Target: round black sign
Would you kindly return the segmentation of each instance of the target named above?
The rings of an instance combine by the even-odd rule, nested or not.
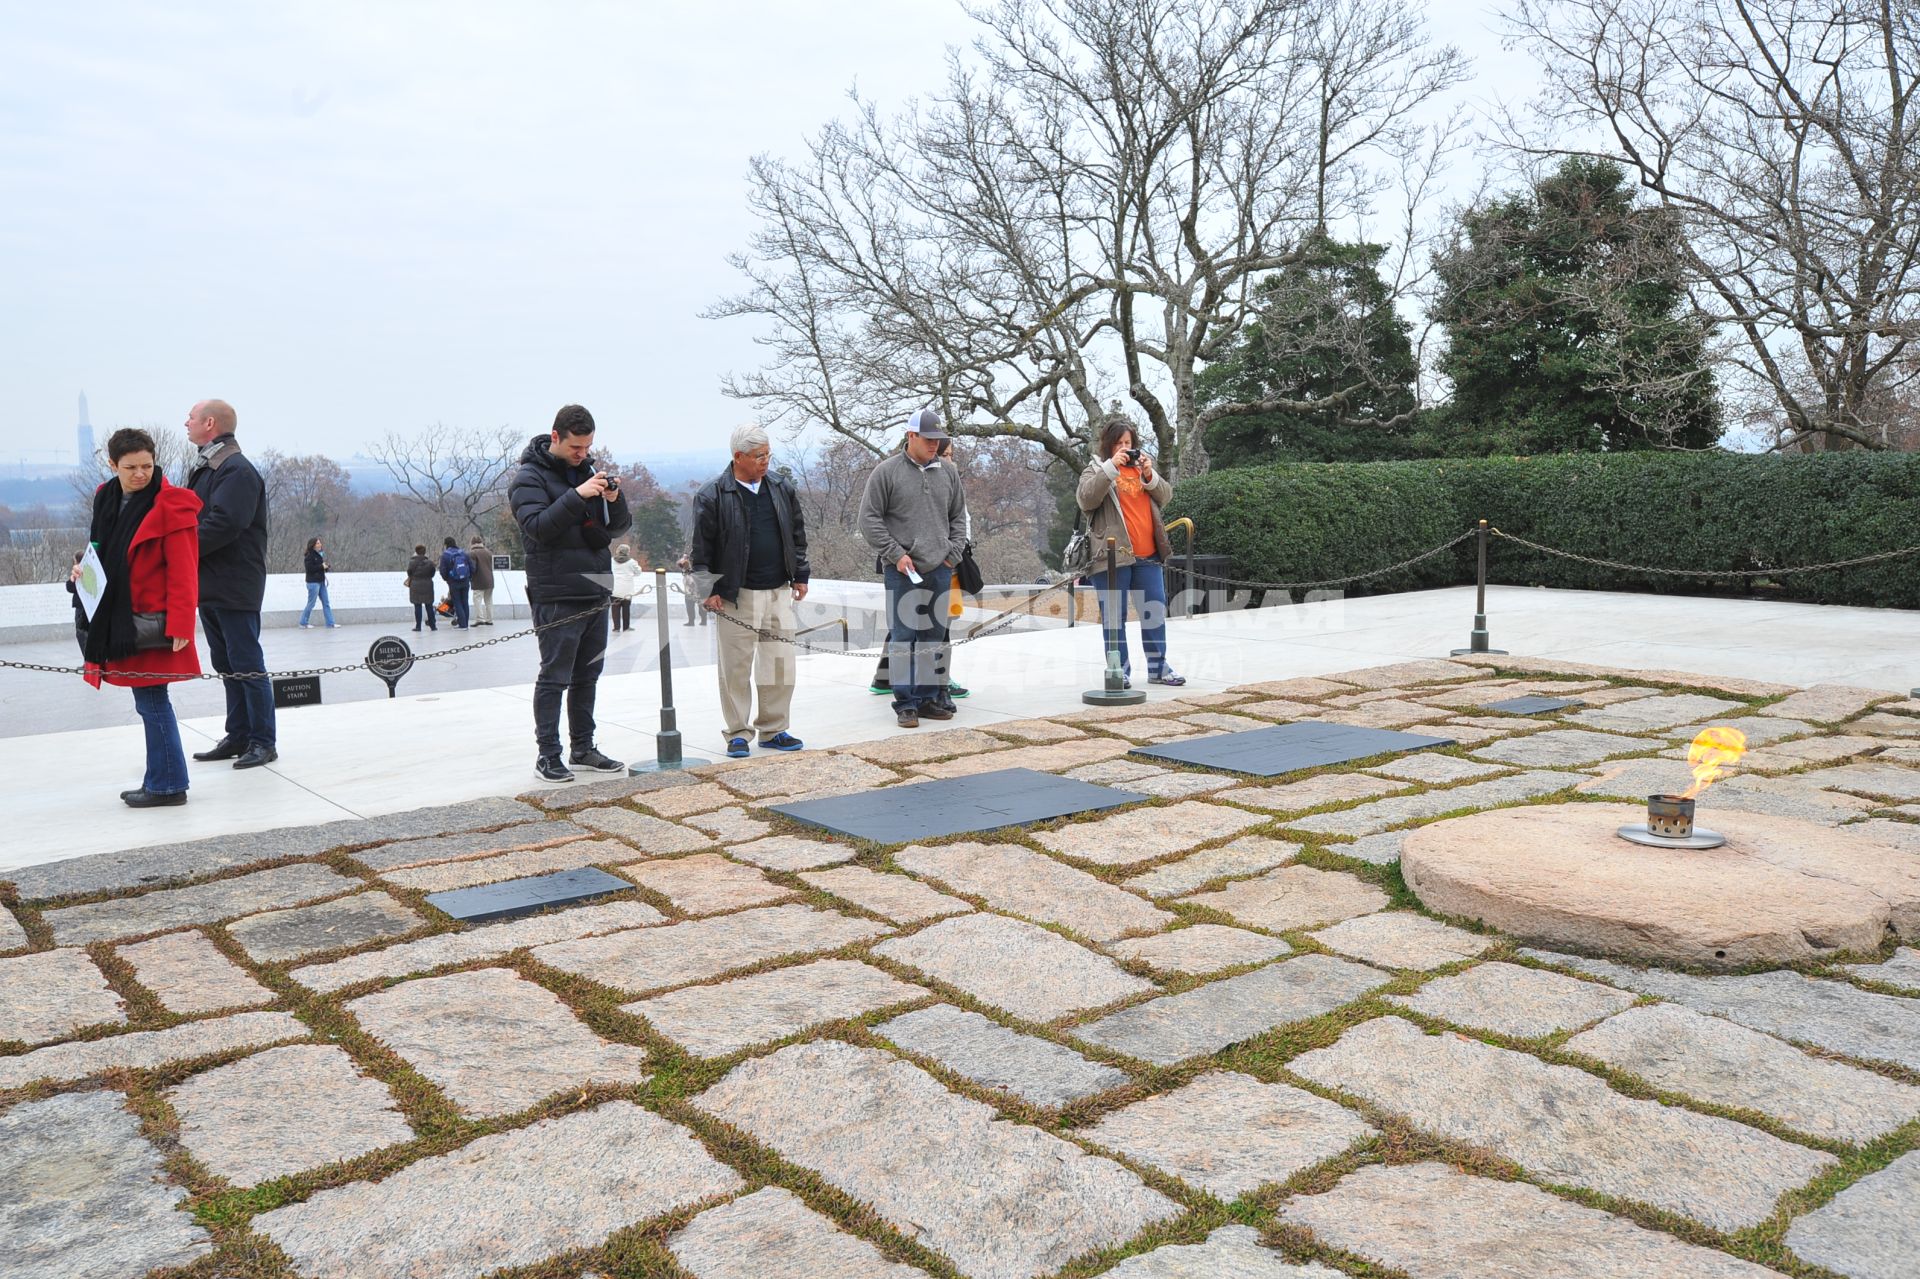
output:
[[[384,636],[377,639],[370,647],[366,660],[367,667],[388,685],[391,697],[399,680],[413,665],[415,660],[409,645],[402,639],[396,636]]]

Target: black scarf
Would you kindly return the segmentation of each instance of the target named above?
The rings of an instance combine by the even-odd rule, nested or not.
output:
[[[146,486],[130,494],[124,493],[117,478],[108,480],[95,494],[90,535],[102,564],[106,580],[105,588],[88,627],[85,654],[87,662],[97,665],[129,657],[136,651],[128,551],[139,527],[151,511],[164,480],[156,473]]]

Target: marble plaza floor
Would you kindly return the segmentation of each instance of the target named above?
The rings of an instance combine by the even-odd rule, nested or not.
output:
[[[1920,857],[1920,703],[1882,681],[1767,680],[1730,651],[1683,676],[1668,653],[1630,669],[1546,657],[1374,662],[1363,625],[1299,647],[1325,650],[1318,672],[1240,681],[1213,669],[1197,622],[1181,641],[1206,679],[1144,707],[1086,710],[1046,694],[911,734],[850,736],[827,750],[315,822],[288,812],[251,829],[0,871],[0,1279],[959,1279],[1464,1279],[1501,1275],[1565,1279],[1914,1279],[1920,1243],[1920,901],[1896,901],[1884,943],[1763,973],[1705,976],[1556,951],[1423,911],[1397,868],[1408,830],[1472,810],[1643,796],[1684,776],[1684,743],[1705,723],[1742,726],[1754,753],[1701,807],[1799,818],[1840,850],[1867,840]],[[794,825],[769,805],[1023,767],[1120,788],[1138,801],[1101,814],[918,844],[866,845]],[[1458,746],[1256,780],[1126,758],[1136,744],[1302,720],[1444,732]],[[589,865],[633,885],[594,904],[464,928],[427,905],[428,893]],[[1585,705],[1541,718],[1486,713],[1482,702],[1536,692],[1575,695]]]

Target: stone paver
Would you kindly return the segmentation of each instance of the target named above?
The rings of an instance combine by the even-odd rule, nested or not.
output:
[[[228,931],[253,959],[262,962],[280,962],[405,934],[421,927],[424,921],[405,905],[383,892],[372,891],[308,906],[267,912],[242,919],[230,925]]]
[[[62,1095],[20,1104],[0,1114],[0,1273],[11,1279],[115,1279],[146,1274],[150,1269],[186,1266],[213,1250],[210,1236],[180,1204],[189,1196],[185,1188],[169,1184],[161,1156],[140,1134],[138,1121],[125,1108],[121,1092],[100,1091]]]
[[[303,1279],[470,1279],[600,1244],[615,1231],[741,1188],[741,1177],[709,1156],[691,1133],[629,1102],[616,1101],[475,1141],[450,1153],[422,1160],[377,1183],[355,1182],[254,1218],[252,1226],[286,1252]]]
[[[492,832],[467,833],[398,841],[356,851],[351,855],[353,860],[378,873],[447,861],[463,860],[566,843],[586,838],[590,833],[567,821],[550,820],[511,826]]]
[[[1507,764],[1531,767],[1564,767],[1591,764],[1611,756],[1652,749],[1661,744],[1650,740],[1579,729],[1555,729],[1511,739],[1475,747],[1473,753],[1478,757]]]
[[[621,1006],[623,1011],[646,1019],[656,1030],[697,1057],[719,1057],[784,1038],[821,1023],[852,1017],[927,996],[927,990],[901,981],[869,965],[847,960],[822,960],[704,986],[694,986]]]
[[[276,1012],[247,1012],[228,1017],[193,1022],[159,1031],[133,1032],[90,1041],[54,1045],[16,1056],[0,1058],[0,1089],[12,1089],[42,1078],[57,1081],[79,1080],[111,1069],[145,1069],[232,1051],[308,1037],[311,1029],[288,1014]]]
[[[1385,908],[1390,898],[1380,889],[1349,874],[1296,865],[1283,867],[1255,878],[1236,881],[1219,890],[1181,898],[1181,902],[1217,910],[1248,926],[1279,931],[1329,923]]]
[[[1063,776],[1099,785],[1109,785],[1125,789],[1127,783],[1168,775],[1168,768],[1131,759],[1119,758],[1066,770]]]
[[[1816,684],[1791,694],[1777,702],[1759,709],[1758,715],[1783,718],[1796,718],[1827,723],[1842,721],[1857,715],[1876,703],[1893,700],[1897,695],[1881,690],[1842,685]]]
[[[874,1033],[909,1051],[934,1060],[943,1067],[982,1086],[1004,1090],[1036,1106],[1060,1107],[1126,1083],[1131,1077],[1115,1067],[1091,1061],[1071,1049],[1051,1041],[1013,1031],[980,1014],[941,1004],[902,1015],[872,1028]]]
[[[1138,896],[1050,858],[1015,845],[962,842],[931,847],[912,844],[894,853],[895,863],[908,872],[984,900],[993,908],[1039,921],[1059,924],[1095,941],[1111,941],[1127,935],[1165,928],[1176,920],[1174,914],[1154,907]]]
[[[82,1027],[105,1023],[125,1023],[123,1004],[84,949],[65,948],[0,960],[0,1042],[40,1044],[63,1038]]]
[[[1230,1201],[1261,1186],[1281,1182],[1301,1170],[1338,1155],[1378,1131],[1347,1108],[1290,1085],[1264,1082],[1236,1072],[1209,1072],[1173,1092],[1143,1100],[1112,1113],[1081,1133],[1086,1139]]]
[[[1062,771],[1077,766],[1117,758],[1133,748],[1131,742],[1110,737],[1084,737],[1064,741],[997,751],[915,766],[913,772],[926,779],[945,779],[1015,768],[1027,768],[1039,771]]]
[[[1167,772],[1131,782],[1119,783],[1116,788],[1149,797],[1167,799],[1183,799],[1198,795],[1210,794],[1238,784],[1238,778],[1191,772]]]
[[[1261,963],[1289,953],[1292,949],[1285,941],[1257,933],[1218,925],[1200,924],[1154,936],[1120,941],[1108,947],[1109,952],[1122,959],[1141,961],[1160,971],[1202,975],[1245,964]]]
[[[384,1085],[360,1074],[345,1051],[330,1045],[293,1045],[267,1051],[192,1077],[164,1094],[180,1119],[180,1140],[206,1169],[242,1187],[361,1155],[373,1150],[411,1140],[414,1134]]]
[[[1310,935],[1334,951],[1384,968],[1427,970],[1477,956],[1498,943],[1498,938],[1478,935],[1411,912],[1395,911],[1349,919]]]
[[[1280,722],[1290,722],[1320,716],[1326,708],[1316,704],[1285,698],[1274,698],[1239,705],[1236,710],[1250,716],[1258,716],[1264,719]]]
[[[29,938],[24,928],[4,905],[0,905],[0,953],[26,947],[29,943]]]
[[[1788,740],[1820,732],[1815,725],[1794,719],[1784,718],[1764,718],[1756,716],[1741,716],[1714,721],[1682,725],[1660,731],[1665,736],[1690,743],[1705,728],[1719,726],[1731,726],[1740,730],[1746,738],[1748,749],[1778,744],[1783,747],[1790,744]]]
[[[433,864],[387,872],[380,877],[387,882],[432,893],[593,865],[617,865],[635,860],[640,854],[626,844],[617,841],[580,839],[564,844],[514,852],[496,856]]]
[[[1322,709],[1313,717],[1316,721],[1382,729],[1404,729],[1448,718],[1449,711],[1398,698],[1385,698],[1342,709]]]
[[[651,796],[664,790],[689,788],[699,782],[694,773],[669,771],[591,781],[577,781],[564,787],[547,787],[521,796],[527,802],[549,810],[562,810]]]
[[[1900,947],[1890,959],[1882,963],[1845,965],[1842,970],[1855,977],[1920,991],[1920,951],[1911,947]]]
[[[1531,1185],[1473,1176],[1435,1162],[1393,1166],[1369,1165],[1346,1176],[1330,1192],[1292,1197],[1279,1211],[1283,1223],[1311,1229],[1322,1243],[1406,1273],[1413,1279],[1778,1279],[1776,1272],[1641,1226],[1626,1219],[1563,1199]]]
[[[1531,950],[1522,954],[1583,971],[1622,987],[1673,1001],[1708,1015],[1720,1016],[1750,1028],[1864,1060],[1880,1060],[1920,1071],[1920,1000],[1863,991],[1845,982],[1812,978],[1787,970],[1743,976],[1700,977],[1656,969],[1640,970],[1609,962]]]
[[[1112,960],[1035,925],[997,915],[977,913],[937,922],[910,936],[891,939],[874,947],[874,953],[921,971],[991,1005],[1032,1021],[1046,1021],[1154,990],[1152,983],[1127,973]]]
[[[1920,823],[1902,822],[1885,819],[1873,819],[1864,822],[1848,825],[1842,828],[1847,834],[1857,834],[1872,841],[1914,853],[1920,853]]]
[[[1895,764],[1862,763],[1848,766],[1824,769],[1800,775],[1797,780],[1805,784],[1825,789],[1855,792],[1870,796],[1891,798],[1902,802],[1920,800],[1920,770]]]
[[[1213,1052],[1287,1024],[1317,1017],[1391,980],[1388,974],[1362,965],[1322,955],[1305,955],[1117,1012],[1072,1032],[1077,1038],[1160,1065],[1169,1065]]]
[[[1299,854],[1302,845],[1261,836],[1245,836],[1213,849],[1207,849],[1123,881],[1123,886],[1156,898],[1162,898],[1190,893],[1217,879],[1256,874],[1283,865]]]
[[[1484,673],[1472,665],[1439,659],[1419,659],[1362,669],[1340,672],[1337,677],[1339,681],[1366,689],[1388,689],[1407,685],[1459,680],[1480,676]]]
[[[985,726],[987,732],[1024,741],[1042,744],[1063,741],[1085,736],[1085,731],[1071,725],[1043,719],[991,723]]]
[[[277,996],[226,957],[203,934],[178,933],[119,948],[116,955],[133,966],[137,981],[152,992],[170,1012],[196,1014],[231,1008],[256,1007],[272,1003]]]
[[[1345,1090],[1410,1119],[1420,1129],[1489,1149],[1544,1178],[1663,1208],[1729,1232],[1766,1220],[1779,1196],[1833,1167],[1834,1159],[1730,1121],[1625,1097],[1584,1071],[1454,1035],[1430,1036],[1398,1017],[1387,1016],[1356,1026],[1330,1047],[1307,1052],[1288,1063],[1291,1071],[1321,1085]]]
[[[1875,712],[1848,723],[1847,728],[1855,733],[1901,737],[1920,737],[1920,718],[1879,712]],[[24,884],[21,892],[26,891]]]
[[[714,782],[707,781],[646,795],[637,802],[653,813],[664,818],[674,819],[736,805],[739,799],[734,793]]]
[[[785,835],[776,835],[732,847],[728,851],[733,857],[773,870],[791,873],[844,863],[856,857],[856,851],[849,846]]]
[[[707,778],[738,794],[754,800],[826,789],[879,787],[898,780],[897,774],[849,754],[809,752],[739,763],[727,763],[704,769]]]
[[[761,838],[769,834],[773,828],[770,823],[751,817],[742,807],[734,806],[684,818],[685,824],[701,829],[727,843],[744,842]]]
[[[1181,721],[1187,724],[1223,732],[1249,731],[1270,726],[1267,721],[1248,717],[1240,714],[1203,712],[1181,716]]]
[[[489,924],[464,931],[440,934],[337,960],[291,969],[290,977],[315,991],[330,992],[370,979],[404,976],[442,966],[502,957],[518,949],[664,923],[667,918],[650,905],[636,901],[618,901],[589,905],[568,910]]]
[[[1281,1254],[1260,1244],[1260,1232],[1252,1227],[1235,1225],[1216,1228],[1203,1243],[1187,1245],[1167,1245],[1128,1259],[1102,1275],[1100,1279],[1344,1279],[1342,1273],[1316,1263],[1289,1263]]]
[[[711,847],[716,843],[714,836],[624,807],[598,807],[580,810],[573,815],[577,822],[625,841],[644,853],[654,855],[688,852]]]
[[[1920,1152],[1911,1152],[1839,1193],[1828,1205],[1794,1222],[1786,1234],[1785,1245],[1804,1261],[1825,1267],[1849,1279],[1913,1279],[1915,1258],[1920,1256]]]
[[[464,1113],[484,1117],[514,1113],[558,1091],[590,1083],[637,1083],[646,1079],[644,1049],[605,1042],[591,1031],[554,994],[506,969],[482,969],[410,982],[348,1002],[345,1007],[364,1028],[446,1092]]]
[[[1454,788],[1380,800],[1348,810],[1290,820],[1286,824],[1294,828],[1323,834],[1368,835],[1384,831],[1388,828],[1458,810],[1509,804],[1559,791],[1586,779],[1582,774],[1542,770],[1476,782]]]
[[[1051,1273],[1078,1255],[1123,1243],[1150,1225],[1179,1216],[1179,1206],[1148,1188],[1131,1172],[1035,1128],[1000,1121],[992,1107],[950,1093],[925,1071],[879,1050],[829,1041],[795,1045],[740,1065],[692,1104],[744,1131],[873,1209],[900,1231],[949,1259],[962,1274],[983,1279],[1023,1279]]]
[[[1361,685],[1352,682],[1321,677],[1294,677],[1237,686],[1231,691],[1242,694],[1299,699],[1312,699],[1349,693]]]
[[[1523,719],[1514,718],[1500,721],[1502,727],[1496,727],[1486,723],[1476,724],[1462,720],[1453,720],[1436,727],[1437,733],[1453,740],[1456,745],[1469,748],[1486,742],[1500,740],[1535,730],[1539,726]]]
[[[632,930],[539,946],[530,953],[538,962],[621,989],[640,992],[697,982],[781,956],[827,951],[890,932],[886,926],[796,904],[787,904],[644,930]]]
[[[1700,823],[1711,827],[1714,809],[1792,818],[1834,827],[1878,806],[1873,801],[1814,787],[1797,776],[1775,778],[1736,774],[1714,784],[1699,800]],[[1603,768],[1598,778],[1582,779],[1576,788],[1581,793],[1643,801],[1648,794],[1677,793],[1689,785],[1692,774],[1683,759],[1641,759]]]
[[[906,734],[850,745],[841,749],[844,753],[856,756],[871,763],[899,765],[925,762],[946,757],[1006,749],[1006,742],[976,729],[957,728],[914,734]]]
[[[1176,740],[1189,736],[1197,735],[1199,727],[1181,720],[1148,716],[1102,724],[1101,728],[1108,732],[1122,736],[1136,743],[1150,743]],[[1260,722],[1248,720],[1243,727],[1263,727]]]
[[[1420,1013],[1455,1024],[1492,1031],[1518,1038],[1535,1038],[1569,1029],[1577,1029],[1632,1006],[1634,997],[1600,984],[1551,972],[1492,961],[1428,983],[1412,996],[1391,995],[1386,998]]]
[[[1677,694],[1643,697],[1572,713],[1565,717],[1569,722],[1604,731],[1639,732],[1662,729],[1699,720],[1708,720],[1735,710],[1745,711],[1745,703],[1695,694]],[[1582,699],[1594,703],[1598,695],[1588,693]]]
[[[1670,1003],[1632,1008],[1568,1040],[1566,1050],[1594,1057],[1665,1090],[1719,1105],[1752,1109],[1775,1119],[1792,1130],[1820,1138],[1861,1144],[1878,1138],[1920,1114],[1920,1089],[1844,1064],[1812,1057],[1774,1037]]]
[[[1738,768],[1743,773],[1782,773],[1806,767],[1811,764],[1831,763],[1878,751],[1884,747],[1885,739],[1843,735],[1808,738],[1780,743],[1772,748],[1750,749],[1741,759]],[[1677,757],[1684,758],[1684,748],[1675,748],[1681,752]]]
[[[1376,865],[1387,865],[1397,862],[1400,858],[1407,832],[1388,832],[1364,836],[1349,843],[1328,843],[1324,846],[1327,851]]]
[[[1281,785],[1253,787],[1244,786],[1220,792],[1216,799],[1280,813],[1297,812],[1331,803],[1368,799],[1409,789],[1408,782],[1383,779],[1364,773],[1328,773]]]
[[[58,944],[86,944],[211,923],[268,909],[294,905],[347,892],[362,886],[362,882],[318,865],[300,864],[275,868],[183,888],[158,890],[139,896],[46,911],[44,917]]]
[[[1501,767],[1424,750],[1373,768],[1368,771],[1387,777],[1432,785],[1442,785],[1484,778],[1502,771]]]
[[[809,884],[897,924],[907,924],[973,910],[970,903],[932,889],[902,874],[887,874],[856,866],[841,866],[826,870],[803,872],[797,877]]]
[[[1035,840],[1052,851],[1099,865],[1127,865],[1172,855],[1264,823],[1268,818],[1238,809],[1195,801],[1186,801],[1168,806],[1131,809],[1114,815],[1036,833]]]
[[[697,916],[729,911],[793,897],[796,890],[771,882],[761,870],[739,864],[712,852],[677,858],[656,860],[625,867],[626,877],[666,897],[678,911]]]
[[[841,1230],[831,1220],[814,1211],[789,1190],[770,1186],[725,1205],[705,1211],[668,1238],[667,1246],[680,1266],[696,1279],[922,1279],[926,1272],[904,1264],[888,1262],[873,1245]]]

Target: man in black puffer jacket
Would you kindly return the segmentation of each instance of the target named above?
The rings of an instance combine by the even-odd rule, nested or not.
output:
[[[561,758],[558,727],[561,702],[567,705],[572,766],[600,772],[625,772],[625,765],[604,755],[594,744],[596,687],[607,643],[612,539],[632,526],[632,516],[616,480],[595,469],[590,460],[596,422],[584,407],[569,404],[558,412],[551,435],[535,436],[524,451],[509,486],[509,507],[523,534],[528,598],[538,634],[540,661],[533,701],[537,753],[536,772],[545,781],[566,782],[575,777]]]
[[[211,398],[194,405],[184,426],[188,440],[200,451],[187,486],[203,503],[198,519],[199,554],[199,612],[212,668],[222,674],[266,671],[260,639],[262,606],[267,576],[268,512],[263,479],[235,440],[237,414],[227,402]],[[223,680],[226,705],[224,736],[214,747],[192,757],[203,762],[233,759],[235,769],[250,769],[278,759],[273,690],[269,679]]]

